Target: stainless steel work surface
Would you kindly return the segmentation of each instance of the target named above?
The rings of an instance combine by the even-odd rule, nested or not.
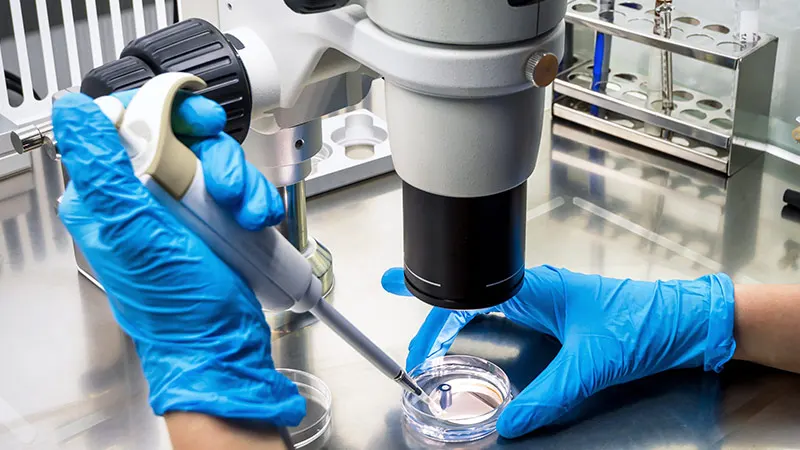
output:
[[[529,184],[527,254],[528,265],[549,264],[612,276],[646,279],[695,277],[711,271],[727,271],[737,282],[758,283],[797,282],[800,278],[800,221],[781,217],[781,194],[786,187],[800,187],[800,170],[771,157],[728,180],[618,143],[556,124],[554,135],[546,134],[536,171]],[[162,420],[153,416],[147,404],[146,386],[131,342],[118,330],[101,291],[77,274],[71,241],[53,212],[60,189],[58,168],[35,155],[33,172],[0,183],[0,410],[0,449],[167,449],[170,443]],[[800,377],[744,364],[729,364],[722,376],[695,370],[667,373],[601,392],[556,426],[515,442],[493,438],[456,448],[570,448],[679,448],[683,449],[800,448]],[[310,232],[333,251],[336,280],[334,305],[395,358],[404,360],[408,343],[430,308],[415,299],[392,296],[379,283],[384,270],[402,265],[402,226],[400,182],[393,174],[319,197],[309,202]],[[334,398],[331,449],[414,449],[431,447],[408,434],[403,427],[399,388],[378,373],[325,327],[315,324],[305,328],[276,330],[273,348],[277,365],[311,371],[329,384]],[[503,367],[519,390],[539,373],[559,349],[555,341],[494,316],[472,323],[457,340],[452,352],[486,357]]]

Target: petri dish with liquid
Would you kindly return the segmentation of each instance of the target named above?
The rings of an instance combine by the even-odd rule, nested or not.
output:
[[[409,374],[428,395],[430,404],[422,401],[417,396],[404,391],[402,402],[405,421],[408,429],[429,439],[447,443],[470,442],[487,437],[496,431],[496,424],[501,412],[511,400],[512,396],[510,383],[505,373],[495,364],[480,358],[461,355],[450,355],[431,359],[414,368]]]
[[[288,428],[291,441],[295,449],[314,450],[323,449],[330,437],[332,395],[328,387],[320,378],[305,372],[297,370],[280,368],[276,370],[285,376],[296,384],[299,392],[306,399],[306,415],[298,426]]]

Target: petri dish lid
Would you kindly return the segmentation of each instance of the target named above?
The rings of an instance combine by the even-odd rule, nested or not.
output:
[[[296,449],[315,450],[324,448],[330,436],[331,413],[332,397],[328,386],[319,378],[306,372],[292,369],[278,368],[277,371],[287,377],[297,385],[299,393],[306,399],[306,415],[298,426],[288,428],[292,443]]]
[[[506,374],[495,364],[480,358],[461,355],[450,355],[442,357],[430,359],[408,373],[428,395],[434,404],[434,408],[408,392],[403,393],[404,420],[410,430],[432,440],[449,443],[475,441],[486,437],[496,432],[496,424],[501,412],[511,400],[512,396],[510,384]]]

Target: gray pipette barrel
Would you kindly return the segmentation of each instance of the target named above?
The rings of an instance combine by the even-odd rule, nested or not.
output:
[[[157,76],[144,85],[125,110],[119,100],[109,97],[103,97],[95,101],[117,127],[122,141],[126,148],[137,176],[160,203],[201,239],[224,261],[245,278],[265,310],[291,310],[297,312],[310,311],[387,376],[419,395],[422,391],[395,362],[332,307],[321,299],[322,287],[305,258],[276,230],[269,228],[255,232],[243,229],[207,192],[201,163],[190,150],[175,137],[170,126],[172,100],[180,88],[198,89],[204,85],[201,79],[187,74],[170,73]]]
[[[309,311],[327,325],[371,363],[388,377],[398,381],[405,373],[401,367],[362,333],[351,323],[335,309],[325,301],[320,301]]]

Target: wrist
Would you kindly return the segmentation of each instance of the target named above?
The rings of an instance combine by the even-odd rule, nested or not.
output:
[[[706,340],[706,348],[704,356],[704,370],[720,372],[725,364],[733,357],[736,350],[736,342],[734,338],[734,319],[735,315],[734,284],[728,275],[721,273],[714,275],[709,275],[698,279],[708,284],[708,292],[706,301],[708,302],[708,332]]]
[[[743,361],[752,361],[752,356],[749,351],[749,340],[741,338],[747,333],[743,331],[749,328],[747,321],[749,316],[746,313],[750,296],[750,291],[752,287],[741,285],[735,285],[735,307],[734,334],[736,337],[737,346],[733,359]]]
[[[173,412],[165,415],[165,421],[170,434],[170,439],[175,450],[189,449],[194,450],[216,449],[237,450],[282,450],[294,448],[286,429],[281,427],[265,426],[259,424],[255,426],[245,423],[236,422],[202,414],[185,412]]]

